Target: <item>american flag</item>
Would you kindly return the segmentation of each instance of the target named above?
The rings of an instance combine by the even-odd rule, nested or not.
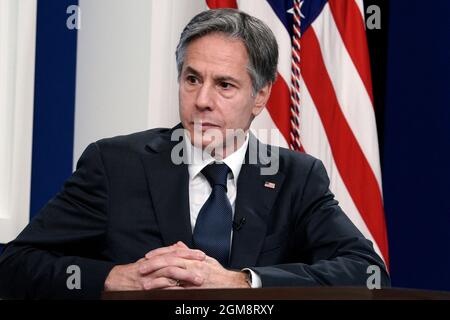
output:
[[[208,8],[238,8],[264,21],[274,33],[279,45],[280,58],[278,68],[278,76],[265,112],[255,119],[252,128],[276,129],[279,133],[279,145],[310,154],[322,160],[330,177],[330,187],[346,214],[365,236],[373,242],[375,249],[388,265],[389,261],[387,237],[383,205],[380,161],[373,98],[370,65],[365,28],[363,0],[206,0]]]

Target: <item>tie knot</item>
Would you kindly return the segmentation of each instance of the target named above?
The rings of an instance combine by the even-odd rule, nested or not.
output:
[[[224,163],[213,163],[208,165],[204,168],[201,171],[208,181],[213,188],[216,185],[220,185],[224,187],[226,191],[227,189],[227,178],[229,171],[230,173],[230,168]]]

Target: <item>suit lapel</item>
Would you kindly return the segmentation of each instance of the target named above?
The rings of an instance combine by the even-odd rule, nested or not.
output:
[[[189,176],[186,164],[174,164],[171,158],[171,153],[174,146],[180,142],[170,140],[173,129],[182,128],[180,125],[170,130],[166,136],[160,134],[150,141],[146,147],[148,152],[143,158],[146,176],[160,231],[165,245],[171,245],[178,241],[183,241],[187,246],[192,247],[192,232],[190,220],[189,197]]]
[[[245,218],[245,222],[239,230],[234,230],[231,254],[230,267],[238,269],[244,267],[255,266],[266,235],[268,217],[284,179],[284,175],[279,171],[273,175],[261,175],[261,169],[267,165],[262,164],[262,159],[267,158],[262,156],[261,151],[262,144],[251,134],[245,162],[242,166],[238,179],[234,221],[238,223]],[[251,153],[258,155],[256,164],[251,164]]]

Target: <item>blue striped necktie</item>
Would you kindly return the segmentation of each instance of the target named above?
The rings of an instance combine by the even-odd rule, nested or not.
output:
[[[207,166],[201,171],[212,187],[212,192],[200,211],[197,218],[193,234],[193,238],[194,246],[220,262],[224,267],[228,266],[230,247],[232,223],[232,208],[229,200],[227,196],[227,177],[230,169],[225,163],[214,163]]]

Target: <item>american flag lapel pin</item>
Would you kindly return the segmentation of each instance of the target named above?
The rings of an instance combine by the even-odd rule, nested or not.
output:
[[[264,185],[264,187],[272,189],[275,189],[275,185],[276,187],[275,183],[267,181],[266,181]]]

